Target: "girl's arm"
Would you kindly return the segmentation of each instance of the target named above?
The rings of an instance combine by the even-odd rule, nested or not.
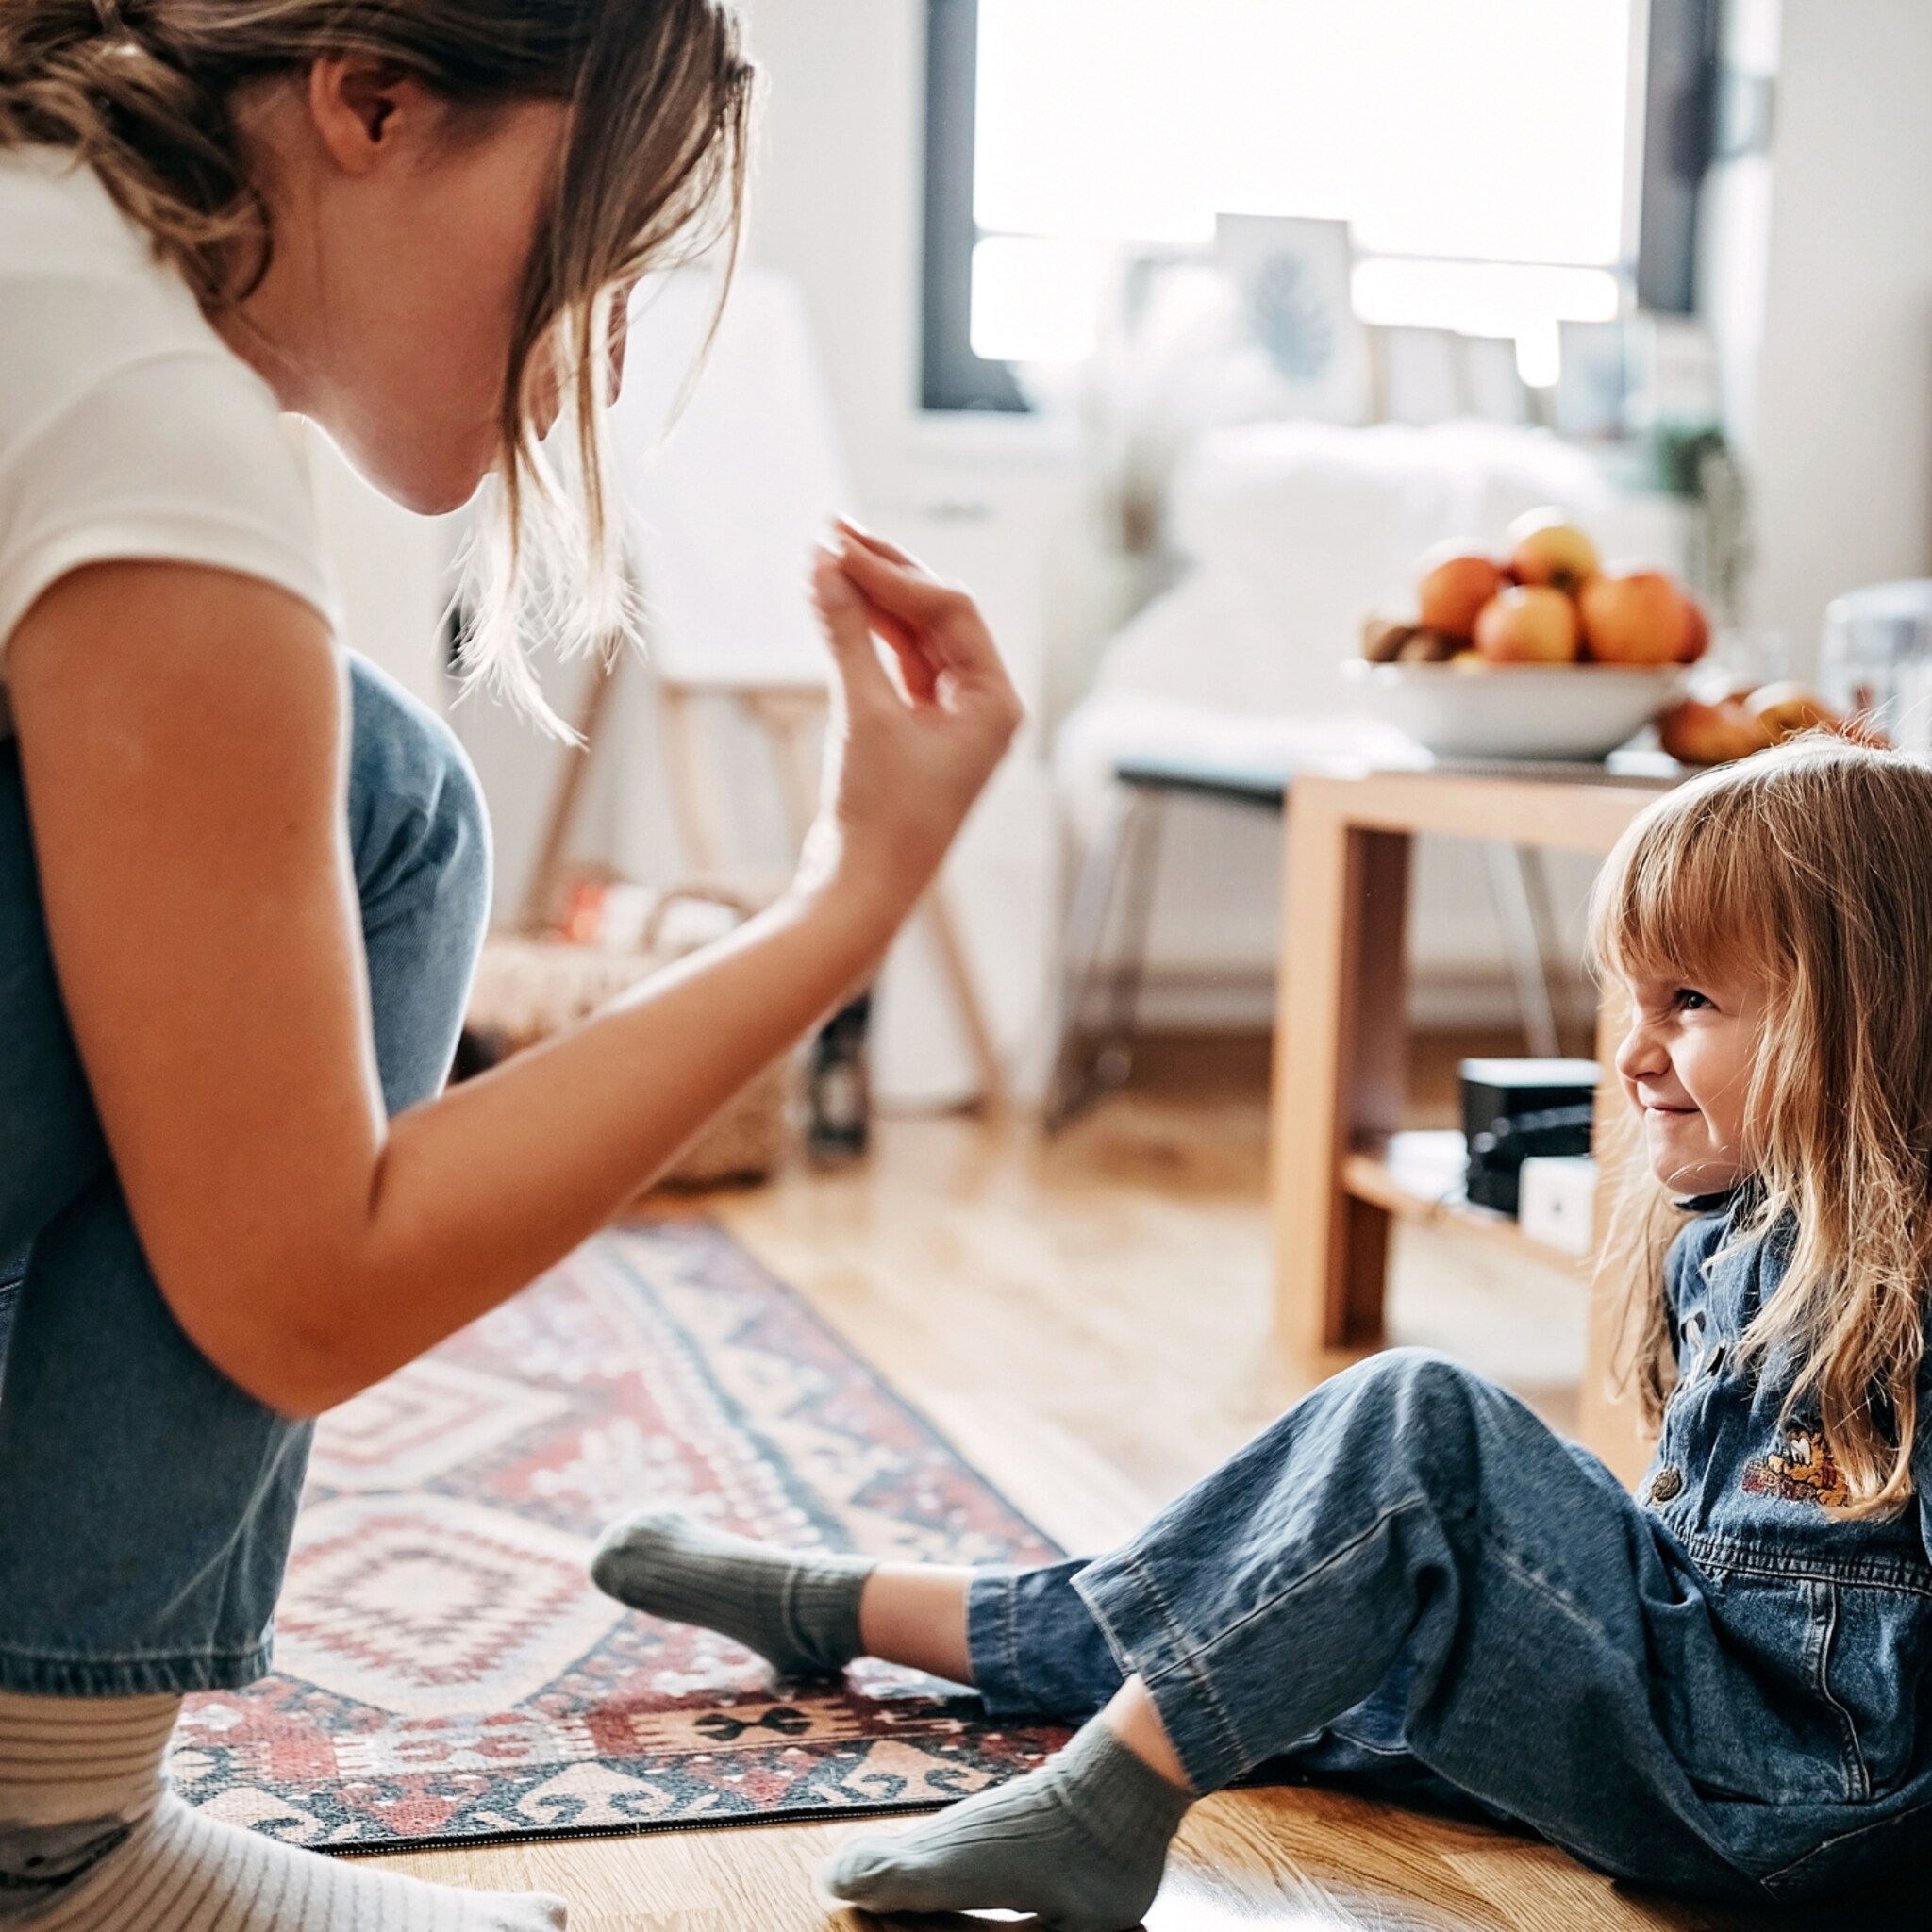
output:
[[[311,1415],[372,1383],[520,1289],[611,1217],[723,1102],[863,977],[923,891],[1020,720],[1020,708],[974,606],[880,544],[851,539],[815,577],[837,674],[826,806],[791,893],[723,944],[675,968],[578,1028],[390,1122],[384,1118],[368,1025],[359,921],[342,812],[347,722],[341,668],[320,617],[274,587],[208,569],[131,562],[92,566],[56,584],[14,632],[8,665],[46,912],[61,988],[126,1198],[158,1282],[182,1326],[216,1365],[268,1405]],[[899,654],[908,702],[876,656],[874,630]]]

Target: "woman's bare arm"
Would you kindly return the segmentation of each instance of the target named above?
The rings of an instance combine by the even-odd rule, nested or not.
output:
[[[342,812],[346,709],[341,666],[318,616],[275,588],[213,571],[138,562],[94,566],[57,584],[15,631],[8,669],[57,971],[119,1173],[155,1274],[178,1321],[215,1363],[266,1403],[312,1414],[374,1381],[524,1286],[609,1217],[721,1104],[861,978],[924,888],[1019,720],[1018,706],[971,603],[860,539],[816,580],[839,675],[830,795],[798,888],[763,916],[579,1028],[389,1123],[383,1115],[367,1022],[360,931]],[[909,703],[877,661],[873,629],[901,656]]]

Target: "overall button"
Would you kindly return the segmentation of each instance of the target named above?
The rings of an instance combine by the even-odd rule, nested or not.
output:
[[[1667,1465],[1658,1471],[1649,1485],[1648,1499],[1654,1504],[1664,1504],[1675,1498],[1684,1489],[1684,1478],[1681,1471],[1674,1465]]]

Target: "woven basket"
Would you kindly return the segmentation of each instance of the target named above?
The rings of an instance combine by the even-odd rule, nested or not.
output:
[[[676,902],[694,899],[731,904],[742,917],[751,908],[708,888],[665,892],[655,906],[638,950],[618,951],[550,938],[491,938],[483,949],[471,996],[459,1067],[476,1072],[564,1029],[683,956],[660,946],[665,912]],[[682,1150],[658,1185],[690,1189],[764,1180],[779,1163],[784,1150],[791,1067],[789,1056],[774,1063],[723,1108]]]

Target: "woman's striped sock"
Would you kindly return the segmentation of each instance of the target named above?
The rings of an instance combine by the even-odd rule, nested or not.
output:
[[[559,1932],[567,1910],[558,1899],[475,1893],[425,1883],[279,1842],[196,1812],[167,1789],[163,1764],[179,1698],[51,1699],[0,1693],[0,1927],[14,1932]]]

